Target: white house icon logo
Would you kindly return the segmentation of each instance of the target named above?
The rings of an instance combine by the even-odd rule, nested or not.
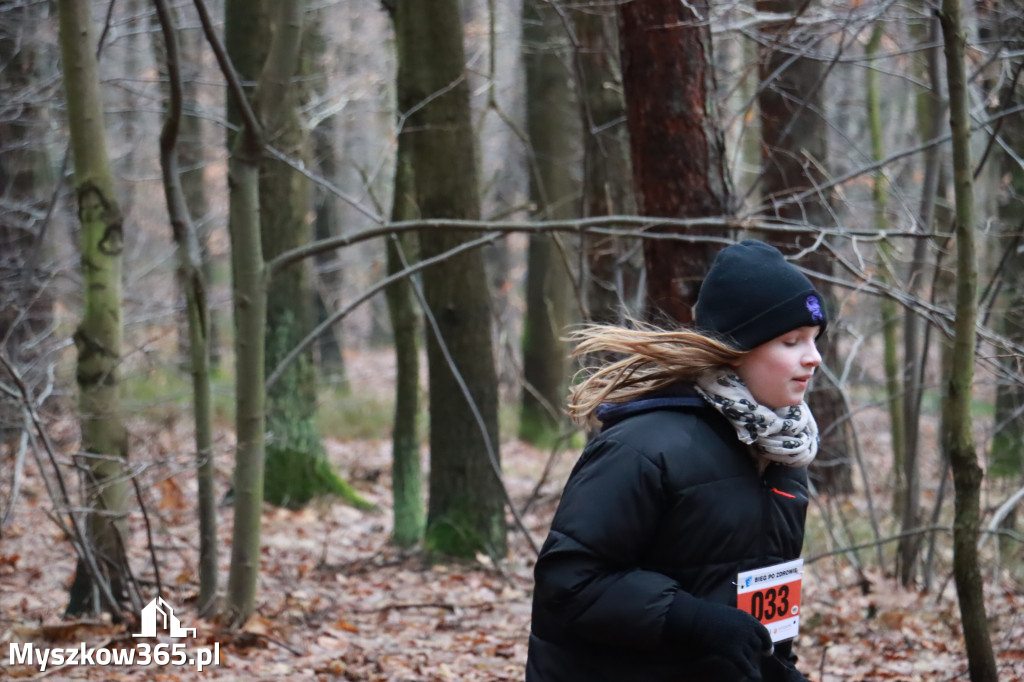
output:
[[[162,629],[167,630],[171,637],[184,637],[196,635],[196,628],[186,628],[182,627],[179,620],[173,613],[173,609],[162,597],[157,597],[143,608],[141,614],[141,632],[131,635],[135,637],[156,637],[158,620],[160,620]]]

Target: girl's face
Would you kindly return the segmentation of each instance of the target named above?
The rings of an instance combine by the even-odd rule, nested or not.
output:
[[[801,403],[815,369],[822,360],[815,344],[815,339],[820,330],[818,326],[806,326],[792,330],[756,347],[743,356],[734,366],[737,374],[759,403],[774,410]]]

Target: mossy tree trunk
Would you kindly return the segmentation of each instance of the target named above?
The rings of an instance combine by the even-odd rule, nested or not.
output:
[[[332,477],[323,446],[317,416],[317,378],[312,349],[308,347],[267,390],[267,452],[264,499],[276,505],[300,509],[313,497],[329,492]],[[307,218],[312,208],[310,182],[305,176],[280,159],[264,158],[260,178],[261,239],[264,258],[269,259],[311,241],[313,228]],[[268,374],[313,328],[313,292],[310,262],[304,259],[276,272],[268,286],[265,361]],[[311,161],[310,140],[297,109],[309,90],[296,79],[282,89],[281,114],[278,125],[267,131],[269,145],[308,167]],[[301,49],[299,76],[310,76],[309,46],[315,42],[304,38]]]
[[[317,377],[312,350],[306,350],[268,387],[266,398],[267,421],[266,466],[264,480],[264,498],[273,504],[295,508],[301,507],[318,495],[335,494],[365,509],[371,506],[331,470],[324,451],[317,416]],[[261,250],[267,260],[312,240],[312,227],[307,218],[313,206],[309,179],[282,161],[265,156],[261,161],[259,186]],[[309,262],[302,260],[275,273],[267,291],[264,351],[266,376],[313,328],[313,288]],[[228,2],[226,6],[227,44],[233,62],[244,80],[255,79],[267,58],[267,42],[252,37],[275,35],[284,28],[271,22],[280,20],[270,5]],[[274,104],[280,113],[276,124],[267,130],[269,144],[290,157],[302,160],[307,166],[311,163],[310,139],[297,110],[306,92],[290,79],[278,85],[282,101]],[[300,72],[310,76],[314,59],[309,50],[319,43],[304,39],[306,53],[300,57]],[[229,116],[239,116],[233,105],[229,106]]]
[[[578,150],[581,142],[580,123],[571,73],[571,46],[560,14],[565,12],[565,6],[540,0],[524,0],[522,10],[522,53],[526,77],[526,128],[529,144],[527,152],[532,215],[539,220],[573,219],[579,216],[580,187]],[[521,395],[519,437],[525,441],[540,445],[552,445],[558,438],[567,381],[567,349],[562,339],[569,320],[569,302],[573,284],[568,267],[570,256],[564,238],[546,234],[529,236],[524,318],[521,343],[523,362],[523,387]]]
[[[809,6],[804,0],[757,0],[756,9],[780,18],[763,26],[762,50],[758,61],[761,85],[758,96],[760,114],[762,149],[760,189],[765,207],[771,207],[769,217],[788,223],[806,222],[811,225],[825,227],[833,222],[829,191],[817,189],[827,185],[828,150],[827,145],[829,125],[824,116],[824,88],[827,71],[825,62],[811,54],[818,38],[798,25],[797,16]],[[811,466],[811,473],[820,488],[835,493],[852,493],[852,454],[850,416],[839,386],[824,372],[819,371],[807,400],[821,428],[821,442],[818,457]],[[823,276],[815,281],[835,324],[838,313],[836,298],[828,279],[832,272],[832,257],[826,250],[819,250],[806,255],[802,264]],[[827,334],[819,342],[824,366],[834,368],[838,366],[838,334]],[[775,242],[784,251],[793,253],[811,245],[811,238]]]
[[[85,0],[60,0],[59,5],[61,51],[80,225],[83,290],[83,315],[74,336],[78,357],[76,375],[79,393],[82,459],[88,512],[86,537],[97,560],[98,576],[80,556],[68,606],[69,614],[80,614],[114,606],[95,602],[94,595],[99,593],[98,580],[106,583],[113,598],[123,602],[129,595],[129,570],[126,557],[128,504],[130,486],[126,464],[129,446],[121,414],[118,368],[121,358],[122,328],[122,261],[123,225],[105,142],[106,138],[89,3]]]
[[[393,540],[400,547],[410,547],[422,539],[426,522],[423,498],[418,432],[419,392],[419,318],[410,281],[404,278],[386,288],[388,311],[392,327],[396,359],[395,402],[392,436],[392,481],[394,521]],[[396,162],[392,221],[412,220],[417,217],[413,196],[413,171],[409,154],[409,136],[399,133]],[[400,235],[393,235],[387,242],[387,271],[389,275],[399,272],[414,261],[418,251],[415,233],[407,232]],[[403,86],[400,77],[398,85],[400,92]]]
[[[718,110],[710,22],[710,4],[705,1],[681,3],[676,0],[637,0],[619,5],[622,64],[633,173],[639,208],[644,215],[675,218],[720,217],[731,213],[731,189]],[[720,244],[646,240],[644,246],[649,314],[691,324],[692,310],[702,280]],[[687,234],[705,233],[693,227]]]
[[[413,285],[409,279],[402,279],[389,286],[385,292],[392,329],[396,360],[394,420],[392,430],[392,482],[394,525],[392,540],[399,547],[409,547],[422,540],[426,522],[425,508],[423,499],[418,427],[420,370],[418,337],[420,320],[417,311]],[[410,138],[403,128],[398,134],[391,218],[396,222],[419,218],[416,204]],[[414,231],[391,236],[387,242],[386,253],[388,276],[398,273],[418,257],[418,239]],[[410,100],[409,69],[400,69],[396,80],[397,100],[402,103]],[[403,39],[396,24],[396,40]],[[394,8],[390,7],[392,21],[396,20]]]
[[[431,461],[428,516],[425,543],[428,550],[447,555],[472,557],[480,551],[498,559],[506,554],[506,531],[498,436],[497,383],[491,334],[490,298],[482,253],[475,249],[447,260],[423,272],[424,297],[430,314],[427,347],[429,373]],[[408,116],[403,134],[408,135],[417,205],[422,218],[480,219],[479,189],[459,1],[439,0],[430,3],[398,0],[395,13],[400,79],[405,79],[404,99],[398,103],[400,113]],[[421,233],[421,257],[425,259],[446,252],[467,240],[465,235],[437,228]]]
[[[973,176],[970,152],[970,127],[965,56],[966,35],[960,0],[943,0],[940,15],[946,56],[955,197],[956,272],[956,297],[952,365],[948,381],[944,412],[950,420],[943,431],[952,467],[955,492],[953,535],[954,555],[954,575],[968,660],[971,682],[996,682],[998,675],[986,613],[983,582],[979,566],[978,543],[980,520],[980,490],[983,477],[974,442],[972,408],[977,316],[977,260],[975,242]]]

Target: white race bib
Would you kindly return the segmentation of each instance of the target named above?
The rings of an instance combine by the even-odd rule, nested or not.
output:
[[[791,561],[740,573],[737,578],[737,607],[752,615],[769,629],[773,643],[794,638],[799,630],[802,569],[803,563],[802,558]]]

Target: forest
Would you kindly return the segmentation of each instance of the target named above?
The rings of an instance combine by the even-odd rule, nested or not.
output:
[[[821,430],[805,538],[799,667],[811,680],[1024,680],[1024,158],[1024,6],[1005,0],[848,1],[498,0],[9,0],[0,8],[0,678],[111,679],[523,680],[530,629],[533,568],[565,482],[591,431],[566,416],[567,393],[594,359],[571,357],[570,334],[585,323],[688,327],[702,277],[720,248],[752,236],[775,244],[822,292],[830,319],[809,400]]]

